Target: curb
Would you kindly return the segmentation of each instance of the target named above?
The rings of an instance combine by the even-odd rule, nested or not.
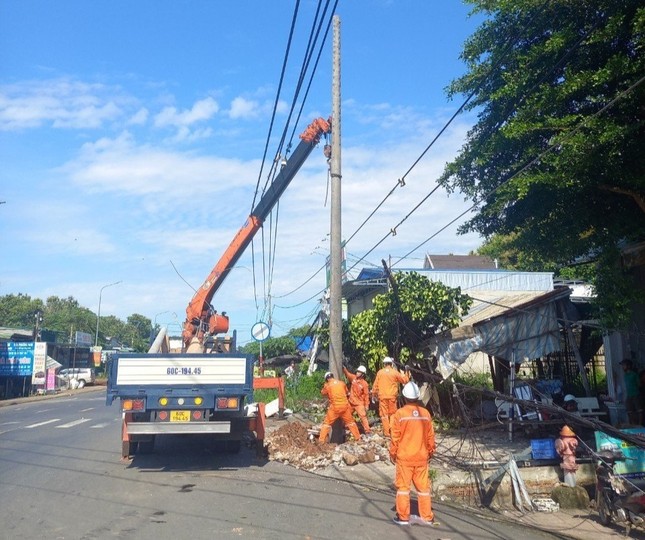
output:
[[[67,389],[57,393],[51,394],[35,395],[26,397],[12,398],[4,400],[0,400],[0,408],[34,402],[43,401],[65,397],[69,398],[81,394],[99,391],[101,390],[105,391],[106,387],[103,385],[94,385],[92,386],[86,386],[82,389],[68,390]]]

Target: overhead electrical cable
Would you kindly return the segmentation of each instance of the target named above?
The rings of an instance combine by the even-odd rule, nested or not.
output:
[[[347,242],[354,238],[363,227],[374,215],[394,192],[399,187],[404,187],[406,184],[406,178],[415,168],[436,142],[445,132],[459,114],[461,114],[470,101],[479,91],[487,80],[502,64],[512,49],[518,42],[521,36],[520,31],[515,35],[509,37],[499,57],[491,66],[488,72],[466,98],[448,120],[404,174],[396,182],[392,188],[372,212],[367,217],[348,239]],[[527,23],[525,27],[529,27],[533,20],[544,11],[550,0],[546,0],[542,6]],[[437,185],[426,198],[437,190]]]
[[[329,6],[330,0],[327,0],[325,8],[320,18],[318,16],[320,9],[320,4],[310,31],[310,35],[306,51],[303,60],[297,85],[295,90],[287,120],[280,141],[278,151],[278,155],[282,152],[289,125],[293,116],[296,104],[301,91],[305,77],[311,62],[315,47],[319,39],[322,26],[324,25],[324,18]],[[279,200],[276,204],[276,221],[275,226],[271,228],[270,241],[268,252],[268,273],[266,274],[268,283],[265,289],[265,298],[271,297],[273,274],[275,266],[275,250],[277,246],[277,235],[278,231],[277,227],[279,212]],[[319,50],[316,61],[310,75],[309,83],[307,87],[307,92],[311,86],[331,23],[333,12],[332,12],[327,23],[323,39],[319,46]],[[297,120],[293,123],[294,127],[287,148],[291,148],[292,140],[295,135]],[[307,94],[305,94],[305,98],[301,102],[300,109],[297,116],[299,118],[306,101]],[[277,159],[274,162],[274,166],[281,160]],[[277,175],[277,167],[272,173]],[[265,191],[268,185],[268,181],[265,185]]]

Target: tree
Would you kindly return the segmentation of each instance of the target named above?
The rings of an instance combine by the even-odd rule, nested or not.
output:
[[[469,0],[475,10],[490,16],[466,42],[461,56],[469,67],[466,74],[452,82],[447,93],[473,95],[467,107],[478,112],[478,119],[458,157],[448,165],[440,181],[448,190],[459,190],[478,204],[477,213],[460,230],[481,232],[495,247],[528,269],[551,267],[558,269],[578,261],[593,259],[593,280],[606,327],[617,328],[624,324],[625,291],[633,291],[628,273],[619,271],[620,244],[645,238],[645,91],[645,8],[640,0]]]
[[[128,316],[125,328],[126,338],[124,342],[138,352],[146,352],[148,348],[148,343],[150,335],[150,330],[152,323],[150,319],[140,314],[133,314]]]
[[[34,325],[34,315],[38,312],[44,311],[44,305],[41,299],[32,299],[30,295],[18,294],[11,294],[0,297],[0,326],[9,327],[14,327],[26,329],[31,329]]]
[[[424,343],[435,334],[456,327],[472,305],[472,299],[461,292],[459,288],[451,288],[439,282],[434,282],[415,272],[400,272],[390,276],[391,287],[388,292],[375,297],[373,301],[373,309],[362,312],[350,320],[349,327],[351,349],[361,356],[362,360],[374,370],[385,354],[393,356],[402,362],[422,360]]]
[[[279,337],[271,337],[262,342],[262,354],[265,359],[286,355],[297,355],[296,343],[293,337],[287,336],[281,336]],[[260,342],[253,341],[246,344],[241,350],[246,354],[251,354],[259,356],[260,350]]]

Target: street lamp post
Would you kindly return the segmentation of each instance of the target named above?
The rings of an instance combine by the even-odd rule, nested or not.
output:
[[[101,287],[99,297],[96,328],[95,341],[95,347],[98,346],[99,323],[100,319],[101,304],[102,292],[105,288],[116,285],[122,283],[121,279],[120,281],[105,285]]]
[[[154,322],[150,333],[150,343],[151,345],[154,341],[155,337],[154,333],[156,330],[157,323],[156,323],[158,315],[162,315],[168,313],[169,313],[169,311],[165,311],[163,312],[157,313],[154,318]]]

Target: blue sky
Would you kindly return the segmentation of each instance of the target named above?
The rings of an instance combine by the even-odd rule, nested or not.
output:
[[[0,226],[3,254],[0,260],[0,295],[22,293],[38,298],[73,296],[84,306],[96,312],[102,286],[122,280],[101,293],[101,314],[121,317],[138,312],[178,333],[194,290],[204,280],[250,212],[275,99],[295,2],[283,0],[158,1],[8,0],[0,3]],[[337,12],[341,19],[342,167],[343,238],[350,237],[413,164],[462,101],[447,101],[444,88],[466,69],[458,57],[462,44],[482,19],[469,17],[469,7],[456,0],[437,2],[425,0],[340,0]],[[214,308],[228,312],[240,343],[249,342],[252,323],[270,318],[275,336],[311,321],[319,307],[325,272],[306,282],[325,263],[330,214],[326,165],[321,146],[315,149],[280,201],[279,209],[253,244],[228,277],[213,299]],[[416,251],[412,251],[471,205],[459,194],[435,193],[374,251],[369,251],[431,191],[446,161],[460,148],[474,117],[461,115],[406,178],[406,186],[397,190],[347,246],[349,267],[370,252],[351,272],[411,253],[398,267],[420,267],[425,253],[465,254],[482,243],[476,235],[458,236],[452,225]],[[273,158],[294,90],[317,2],[302,0],[268,156]],[[331,114],[331,34],[326,44],[297,130],[299,134],[313,118]],[[271,281],[263,277],[269,226],[277,224],[275,266]]]

